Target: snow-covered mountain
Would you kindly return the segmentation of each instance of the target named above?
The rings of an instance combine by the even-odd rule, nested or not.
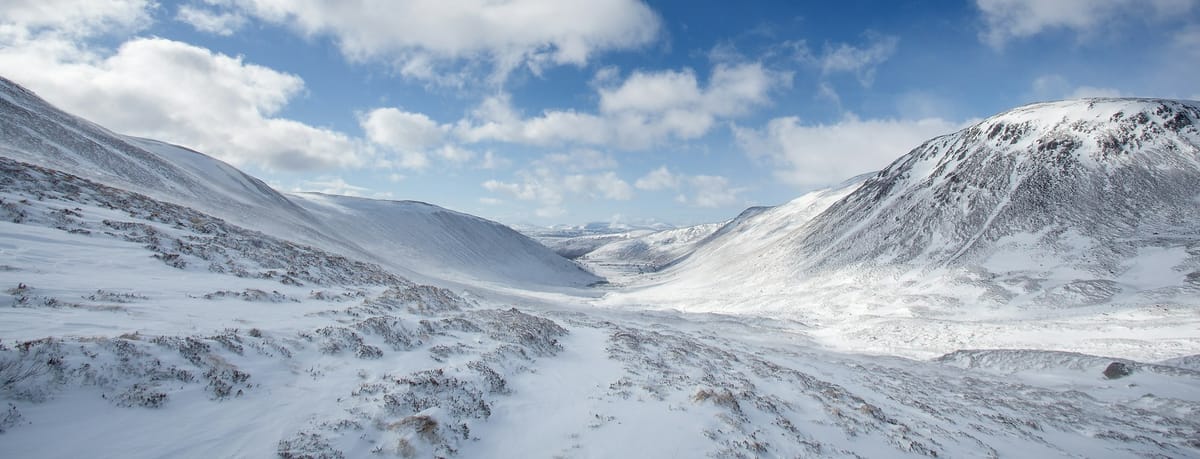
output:
[[[297,193],[289,195],[293,201],[331,227],[336,234],[354,241],[369,252],[398,260],[385,265],[400,265],[434,278],[450,279],[465,275],[478,282],[490,282],[508,286],[547,285],[582,285],[599,280],[576,264],[556,254],[540,244],[508,227],[495,222],[421,202],[380,200],[312,193]]]
[[[631,224],[620,222],[593,222],[581,225],[557,225],[546,227],[531,225],[520,225],[515,228],[564,257],[571,259],[577,259],[609,243],[635,238],[675,228],[670,225],[661,223],[643,224]]]
[[[429,205],[306,195],[287,196],[231,166],[199,152],[153,140],[118,135],[92,123],[60,111],[17,84],[0,78],[0,154],[23,162],[65,172],[120,189],[136,192],[162,201],[185,206],[251,229],[383,265],[408,277],[430,282],[468,279],[517,285],[586,286],[600,279],[522,235],[499,224]]]
[[[1160,325],[1173,329],[1178,308],[1192,308],[1200,291],[1200,103],[1143,99],[1089,99],[1028,105],[990,118],[961,131],[926,142],[878,173],[807,195],[778,208],[753,209],[722,229],[673,266],[642,281],[640,287],[609,295],[611,304],[660,304],[683,310],[780,314],[821,323],[830,340],[850,340],[854,347],[886,352],[900,348],[947,350],[940,336],[969,341],[981,331],[976,325],[989,321],[1083,320],[1103,324],[1100,316],[1164,317]],[[1118,332],[1116,336],[1095,332],[1093,352],[1117,352],[1121,337],[1135,338],[1143,334]],[[1015,326],[1000,334],[997,342],[1012,344]],[[1080,335],[1062,334],[1064,343]]]
[[[1071,275],[1095,289],[1113,293],[1165,285],[1186,287],[1200,265],[1194,253],[1200,238],[1200,104],[1176,101],[1129,99],[1092,99],[1029,105],[1001,114],[956,133],[928,141],[875,175],[853,179],[843,186],[812,193],[779,208],[749,211],[701,245],[679,268],[680,273],[710,265],[752,262],[781,286],[839,271],[898,268],[925,271],[947,268],[981,268],[994,275],[1039,277],[1038,272]],[[1017,288],[993,292],[1008,300],[1027,292]],[[1147,276],[1148,264],[1164,264],[1162,276]],[[703,275],[735,276],[737,270],[712,269]],[[1060,287],[1043,284],[1042,290]]]
[[[601,236],[586,236],[555,241],[553,246],[558,254],[573,250],[578,261],[605,278],[611,284],[625,285],[630,278],[657,271],[692,252],[695,246],[724,225],[722,222],[656,231],[644,230]]]
[[[503,226],[422,203],[379,201],[314,194],[283,195],[217,161],[177,147],[117,136],[47,108],[34,109],[10,84],[0,110],[0,318],[0,457],[782,457],[1195,456],[1200,453],[1200,374],[1195,369],[1200,323],[1192,306],[1117,311],[1095,323],[1042,320],[1014,325],[1038,341],[1027,350],[976,350],[1002,330],[988,327],[967,342],[952,334],[919,334],[957,352],[926,360],[839,352],[818,345],[829,335],[817,320],[648,310],[687,304],[669,301],[630,309],[598,308],[586,291],[560,288],[584,276]],[[727,257],[760,256],[727,269],[752,269],[863,186],[861,179],[771,209],[753,209],[732,222],[637,236],[604,252],[613,257],[682,261],[649,279],[662,283]],[[1098,338],[1118,339],[1126,345],[1111,357],[1079,354]],[[453,279],[454,290],[419,284],[403,277],[418,270],[423,277]],[[1076,339],[1093,332],[1061,353],[1050,336]],[[1127,336],[1153,329],[1153,343]],[[1175,329],[1163,334],[1164,319],[1172,319]],[[935,328],[948,322],[924,319]]]
[[[993,117],[957,133],[929,141],[889,166],[844,200],[839,201],[788,244],[792,255],[806,260],[805,269],[838,268],[861,263],[880,264],[908,263],[929,266],[987,264],[992,257],[1018,251],[1052,252],[1065,257],[1059,263],[1102,277],[1114,277],[1140,249],[1185,247],[1198,241],[1200,214],[1200,103],[1142,99],[1088,99],[1029,105]]]

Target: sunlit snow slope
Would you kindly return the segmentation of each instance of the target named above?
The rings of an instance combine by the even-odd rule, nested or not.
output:
[[[1064,317],[1088,318],[1077,333],[1061,333],[1058,348],[1075,341],[1100,342],[1096,351],[1125,352],[1131,349],[1111,348],[1122,339],[1157,339],[1186,347],[1198,337],[1187,330],[1195,321],[1190,313],[1200,300],[1200,103],[1142,99],[1089,99],[1029,105],[998,115],[956,133],[932,139],[872,176],[808,195],[779,208],[757,209],[730,224],[672,267],[643,281],[641,287],[609,295],[611,304],[656,304],[685,310],[781,314],[822,324],[831,340],[853,340],[856,347],[891,353],[930,347],[941,350],[969,344],[1007,346],[1040,342],[1039,331],[1004,324],[1011,319],[1046,325]],[[1004,331],[998,334],[980,325],[987,322]],[[1159,333],[1146,333],[1143,324],[1152,324]]]
[[[4,100],[0,162],[0,457],[267,457],[294,458],[424,457],[1196,457],[1200,451],[1200,373],[1194,370],[1199,343],[1158,340],[1133,359],[1048,351],[1044,339],[1032,350],[972,350],[949,335],[936,337],[954,352],[922,360],[830,350],[813,341],[827,331],[816,319],[597,308],[586,290],[559,288],[580,274],[496,224],[421,203],[380,201],[320,195],[283,196],[207,156],[148,141],[116,138],[89,125],[35,116],[10,101],[22,96],[11,84]],[[793,247],[792,236],[857,187],[853,182],[774,209],[756,209],[705,237],[714,227],[679,230],[644,239],[652,250],[613,251],[636,258],[662,251],[692,251],[664,279],[745,249],[769,261],[772,248]],[[218,206],[218,202],[256,213],[261,219],[294,218],[308,233],[271,229]],[[453,279],[453,289],[419,284],[404,278],[406,269]],[[1180,336],[1196,336],[1195,308],[1181,311],[1193,318]],[[1038,323],[1057,336],[1071,331],[1049,320]],[[752,247],[737,242],[749,237],[766,238]],[[28,149],[68,144],[55,152]],[[296,239],[310,236],[326,249]],[[180,189],[172,179],[196,181]],[[476,288],[500,282],[510,288]]]
[[[331,227],[337,235],[350,239],[373,254],[383,254],[384,264],[397,264],[436,278],[453,278],[465,276],[478,282],[492,282],[509,286],[583,286],[599,280],[573,262],[558,255],[531,239],[499,223],[420,202],[379,200],[311,193],[297,193],[290,196],[307,211]]]
[[[0,77],[0,154],[20,161],[74,174],[98,182],[198,210],[248,228],[378,263],[414,278],[429,281],[480,280],[516,285],[585,286],[600,279],[526,237],[493,222],[428,205],[336,197],[317,198],[303,195],[286,196],[223,162],[185,148],[161,142],[118,135],[89,122],[60,111],[18,85]]]

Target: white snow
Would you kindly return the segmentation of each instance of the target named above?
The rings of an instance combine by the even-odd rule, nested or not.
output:
[[[505,226],[427,204],[308,194],[283,195],[229,166],[180,147],[118,136],[52,109],[0,78],[0,128],[22,134],[0,140],[0,457],[900,457],[1028,457],[1200,456],[1200,420],[1200,317],[1194,219],[1148,216],[1123,240],[1082,228],[1039,227],[994,237],[984,232],[931,234],[921,251],[892,241],[871,260],[820,264],[807,256],[836,256],[842,242],[869,244],[895,209],[846,210],[907,164],[913,166],[893,185],[917,198],[884,192],[882,204],[918,210],[908,199],[938,199],[933,187],[956,183],[936,170],[966,167],[963,159],[940,163],[935,154],[770,208],[755,208],[724,224],[586,235],[573,248],[587,248],[581,260],[614,281],[603,288],[583,288],[597,278]],[[1068,126],[1072,116],[1102,123],[1118,109],[1133,114],[1148,102],[1098,101],[1100,115],[1086,101],[1032,106],[987,121]],[[810,231],[844,215],[861,215],[816,252],[805,249]],[[981,225],[1002,225],[1011,199],[982,210]],[[1102,373],[1115,361],[1133,369],[1128,376],[1108,380]],[[930,143],[938,150],[957,140],[950,135]],[[973,207],[949,202],[946,207],[970,213]],[[1090,156],[1086,167],[1109,167]]]

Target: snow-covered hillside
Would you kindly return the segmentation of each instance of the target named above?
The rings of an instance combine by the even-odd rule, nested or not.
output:
[[[693,251],[695,246],[724,225],[723,223],[712,223],[652,232],[645,231],[626,233],[607,238],[580,256],[578,260],[598,274],[606,278],[609,283],[623,285],[632,277],[659,270]],[[594,236],[571,239],[570,241],[591,240]],[[583,245],[576,241],[575,245]]]
[[[626,236],[587,255],[666,269],[636,277],[637,286],[604,289],[611,296],[597,303],[594,291],[570,288],[597,278],[502,225],[426,204],[310,194],[283,195],[223,163],[180,147],[117,135],[53,109],[19,87],[0,80],[0,342],[0,457],[266,457],[299,458],[390,457],[1200,457],[1200,318],[1192,301],[1109,305],[1003,317],[988,303],[966,307],[929,294],[907,296],[909,316],[878,314],[906,289],[961,289],[961,279],[950,275],[892,284],[900,293],[829,276],[841,289],[811,289],[812,297],[797,297],[792,289],[816,286],[779,278],[778,265],[837,271],[834,260],[790,260],[814,224],[830,225],[853,210],[849,200],[893,173],[892,169],[811,194],[779,207],[752,209],[728,223]],[[1174,282],[1175,269],[1152,263],[1186,242],[1195,221],[1154,221],[1161,234],[1130,241],[1143,281]],[[980,238],[934,270],[984,273],[1003,245]],[[866,306],[811,314],[813,304],[838,305],[851,297],[853,291]],[[846,353],[826,345],[878,340],[873,353]],[[719,308],[799,313],[726,315],[686,311]],[[1188,289],[1162,290],[1172,300],[1195,297]],[[1195,246],[1187,244],[1183,264],[1194,262]],[[1030,277],[1030,290],[1053,282]],[[1158,144],[1157,132],[1140,141]]]
[[[1200,205],[1200,103],[1144,99],[1087,99],[1025,106],[988,119],[957,133],[931,140],[899,160],[833,207],[788,245],[792,255],[806,259],[805,270],[835,269],[860,263],[953,266],[978,264],[1004,269],[1002,261],[991,257],[1023,250],[1060,254],[1058,263],[1100,277],[1119,278],[1125,263],[1143,249],[1187,248],[1199,239]]]
[[[1196,102],[1134,99],[1093,99],[1029,105],[1001,114],[959,132],[928,141],[877,174],[804,197],[777,209],[754,209],[666,271],[644,279],[638,288],[610,294],[609,305],[640,304],[687,310],[779,314],[823,324],[821,332],[830,343],[877,352],[937,353],[980,340],[987,346],[1038,346],[1042,329],[1073,330],[1050,340],[1055,349],[1068,349],[1082,341],[1090,352],[1113,353],[1136,352],[1148,336],[1186,348],[1195,345],[1200,336],[1187,330],[1198,323],[1192,312],[1200,295],[1200,111]],[[1161,330],[1154,333],[1111,325],[1118,316]]]
[[[325,223],[338,235],[351,240],[361,247],[385,260],[397,260],[384,265],[403,266],[422,275],[438,279],[453,279],[466,276],[476,284],[493,283],[508,287],[549,286],[585,286],[599,279],[572,262],[558,255],[529,238],[501,224],[420,202],[379,200],[311,193],[291,194],[293,201]]]
[[[601,280],[527,238],[496,223],[432,206],[343,198],[318,199],[301,195],[286,196],[236,168],[198,152],[153,140],[121,136],[55,108],[20,86],[0,77],[0,155],[57,170],[201,211],[250,229],[377,263],[410,277],[432,282],[456,282],[461,279],[522,285],[533,284],[564,287],[582,287]]]
[[[788,321],[715,315],[598,310],[580,304],[508,303],[411,283],[370,265],[247,230],[199,212],[47,169],[0,157],[0,247],[6,255],[0,269],[6,286],[0,318],[0,452],[5,457],[426,457],[759,456],[882,457],[1200,455],[1200,373],[1183,367],[1045,351],[963,351],[930,362],[825,351],[803,336],[808,327]],[[1108,380],[1102,374],[1115,362],[1129,374]]]

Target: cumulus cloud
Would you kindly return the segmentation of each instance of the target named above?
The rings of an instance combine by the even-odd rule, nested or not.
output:
[[[476,156],[475,152],[456,145],[446,144],[434,151],[437,156],[448,162],[461,165],[472,161]]]
[[[271,169],[299,170],[362,165],[365,153],[358,142],[342,133],[277,116],[289,101],[303,93],[305,83],[298,77],[185,43],[159,38],[140,38],[126,41],[113,51],[94,49],[85,43],[104,34],[130,34],[150,24],[155,2],[135,0],[17,0],[0,4],[0,71],[62,108],[122,133],[155,138],[185,145],[238,165],[255,164]]]
[[[609,146],[629,150],[647,149],[671,140],[691,140],[705,135],[717,120],[742,115],[754,107],[768,104],[771,90],[790,84],[790,74],[769,70],[760,63],[716,64],[706,85],[701,84],[691,69],[650,72],[636,71],[618,85],[601,85],[597,90],[600,100],[596,114],[571,110],[548,110],[537,116],[526,118],[513,108],[510,96],[504,94],[487,98],[465,119],[455,125],[455,133],[466,142],[497,141],[543,146],[570,144]]]
[[[669,189],[678,188],[681,180],[679,176],[673,173],[664,165],[646,174],[635,182],[635,187],[642,190],[655,191]]]
[[[128,40],[110,55],[102,56],[71,44],[51,51],[36,43],[20,43],[0,49],[0,68],[6,75],[28,87],[62,108],[122,133],[155,138],[185,145],[238,165],[251,163],[274,169],[298,170],[361,165],[364,159],[357,142],[342,133],[275,116],[288,102],[302,92],[305,84],[299,77],[177,41],[153,38]]]
[[[152,0],[7,0],[0,4],[0,39],[9,41],[27,39],[34,35],[45,36],[50,35],[80,38],[118,32],[132,32],[149,25],[151,21],[150,13],[155,4]]]
[[[699,105],[703,98],[696,76],[690,68],[678,71],[670,70],[651,73],[636,71],[619,86],[600,89],[600,109],[604,112],[636,111],[647,112],[662,112],[683,107]]]
[[[235,12],[221,12],[191,5],[181,5],[177,11],[176,20],[189,24],[198,31],[224,36],[230,36],[246,25],[248,19],[242,14]]]
[[[481,162],[479,164],[479,168],[484,169],[503,169],[511,166],[511,162],[510,160],[499,155],[490,150],[484,152]]]
[[[981,40],[995,48],[1003,48],[1008,42],[1033,36],[1047,30],[1066,29],[1085,37],[1103,31],[1108,24],[1134,18],[1147,21],[1159,21],[1188,14],[1200,3],[1196,0],[1057,0],[1053,1],[1035,0],[976,0],[976,5],[982,16],[985,26],[980,35]]]
[[[731,188],[728,178],[720,176],[698,175],[687,178],[687,182],[691,188],[692,192],[690,196],[682,194],[676,199],[680,202],[697,207],[714,208],[726,207],[734,205],[742,205],[743,201],[739,196],[746,188]]]
[[[695,207],[717,208],[744,204],[740,196],[747,189],[743,187],[732,187],[728,179],[722,176],[700,175],[691,176],[672,172],[664,165],[646,174],[635,182],[635,187],[642,190],[650,191],[673,190],[678,191],[675,201]]]
[[[564,203],[569,199],[577,198],[591,200],[602,199],[624,201],[634,198],[633,188],[612,170],[594,170],[598,168],[616,168],[616,161],[588,149],[564,154],[551,154],[533,162],[526,168],[516,172],[514,181],[487,180],[481,185],[488,191],[505,195],[518,200],[538,202],[539,207],[534,214],[544,218],[556,217],[566,214]]]
[[[347,58],[353,61],[386,61],[406,76],[427,79],[444,77],[448,68],[463,62],[487,62],[499,81],[514,69],[523,66],[535,72],[552,65],[584,65],[598,52],[642,47],[657,38],[661,22],[656,14],[640,0],[466,0],[462,1],[412,0],[398,2],[381,0],[247,0],[238,2],[220,1],[223,6],[267,22],[286,26],[307,37],[330,37]]]
[[[423,114],[404,111],[391,107],[374,109],[361,116],[359,121],[369,141],[377,145],[390,149],[397,157],[396,165],[403,168],[420,169],[429,166],[429,151],[440,146],[434,153],[452,162],[465,162],[473,157],[473,153],[451,145],[444,144],[444,136],[449,127],[441,125]]]
[[[778,168],[775,173],[778,179],[802,188],[808,188],[835,183],[858,174],[882,168],[928,139],[960,129],[961,124],[935,118],[917,120],[877,119],[862,120],[850,114],[835,124],[804,125],[797,117],[785,117],[773,119],[762,129],[734,127],[735,138],[748,155]]]
[[[423,150],[436,146],[442,142],[443,133],[446,129],[422,113],[405,112],[395,108],[380,108],[369,112],[359,121],[368,137],[372,142],[400,150]]]

